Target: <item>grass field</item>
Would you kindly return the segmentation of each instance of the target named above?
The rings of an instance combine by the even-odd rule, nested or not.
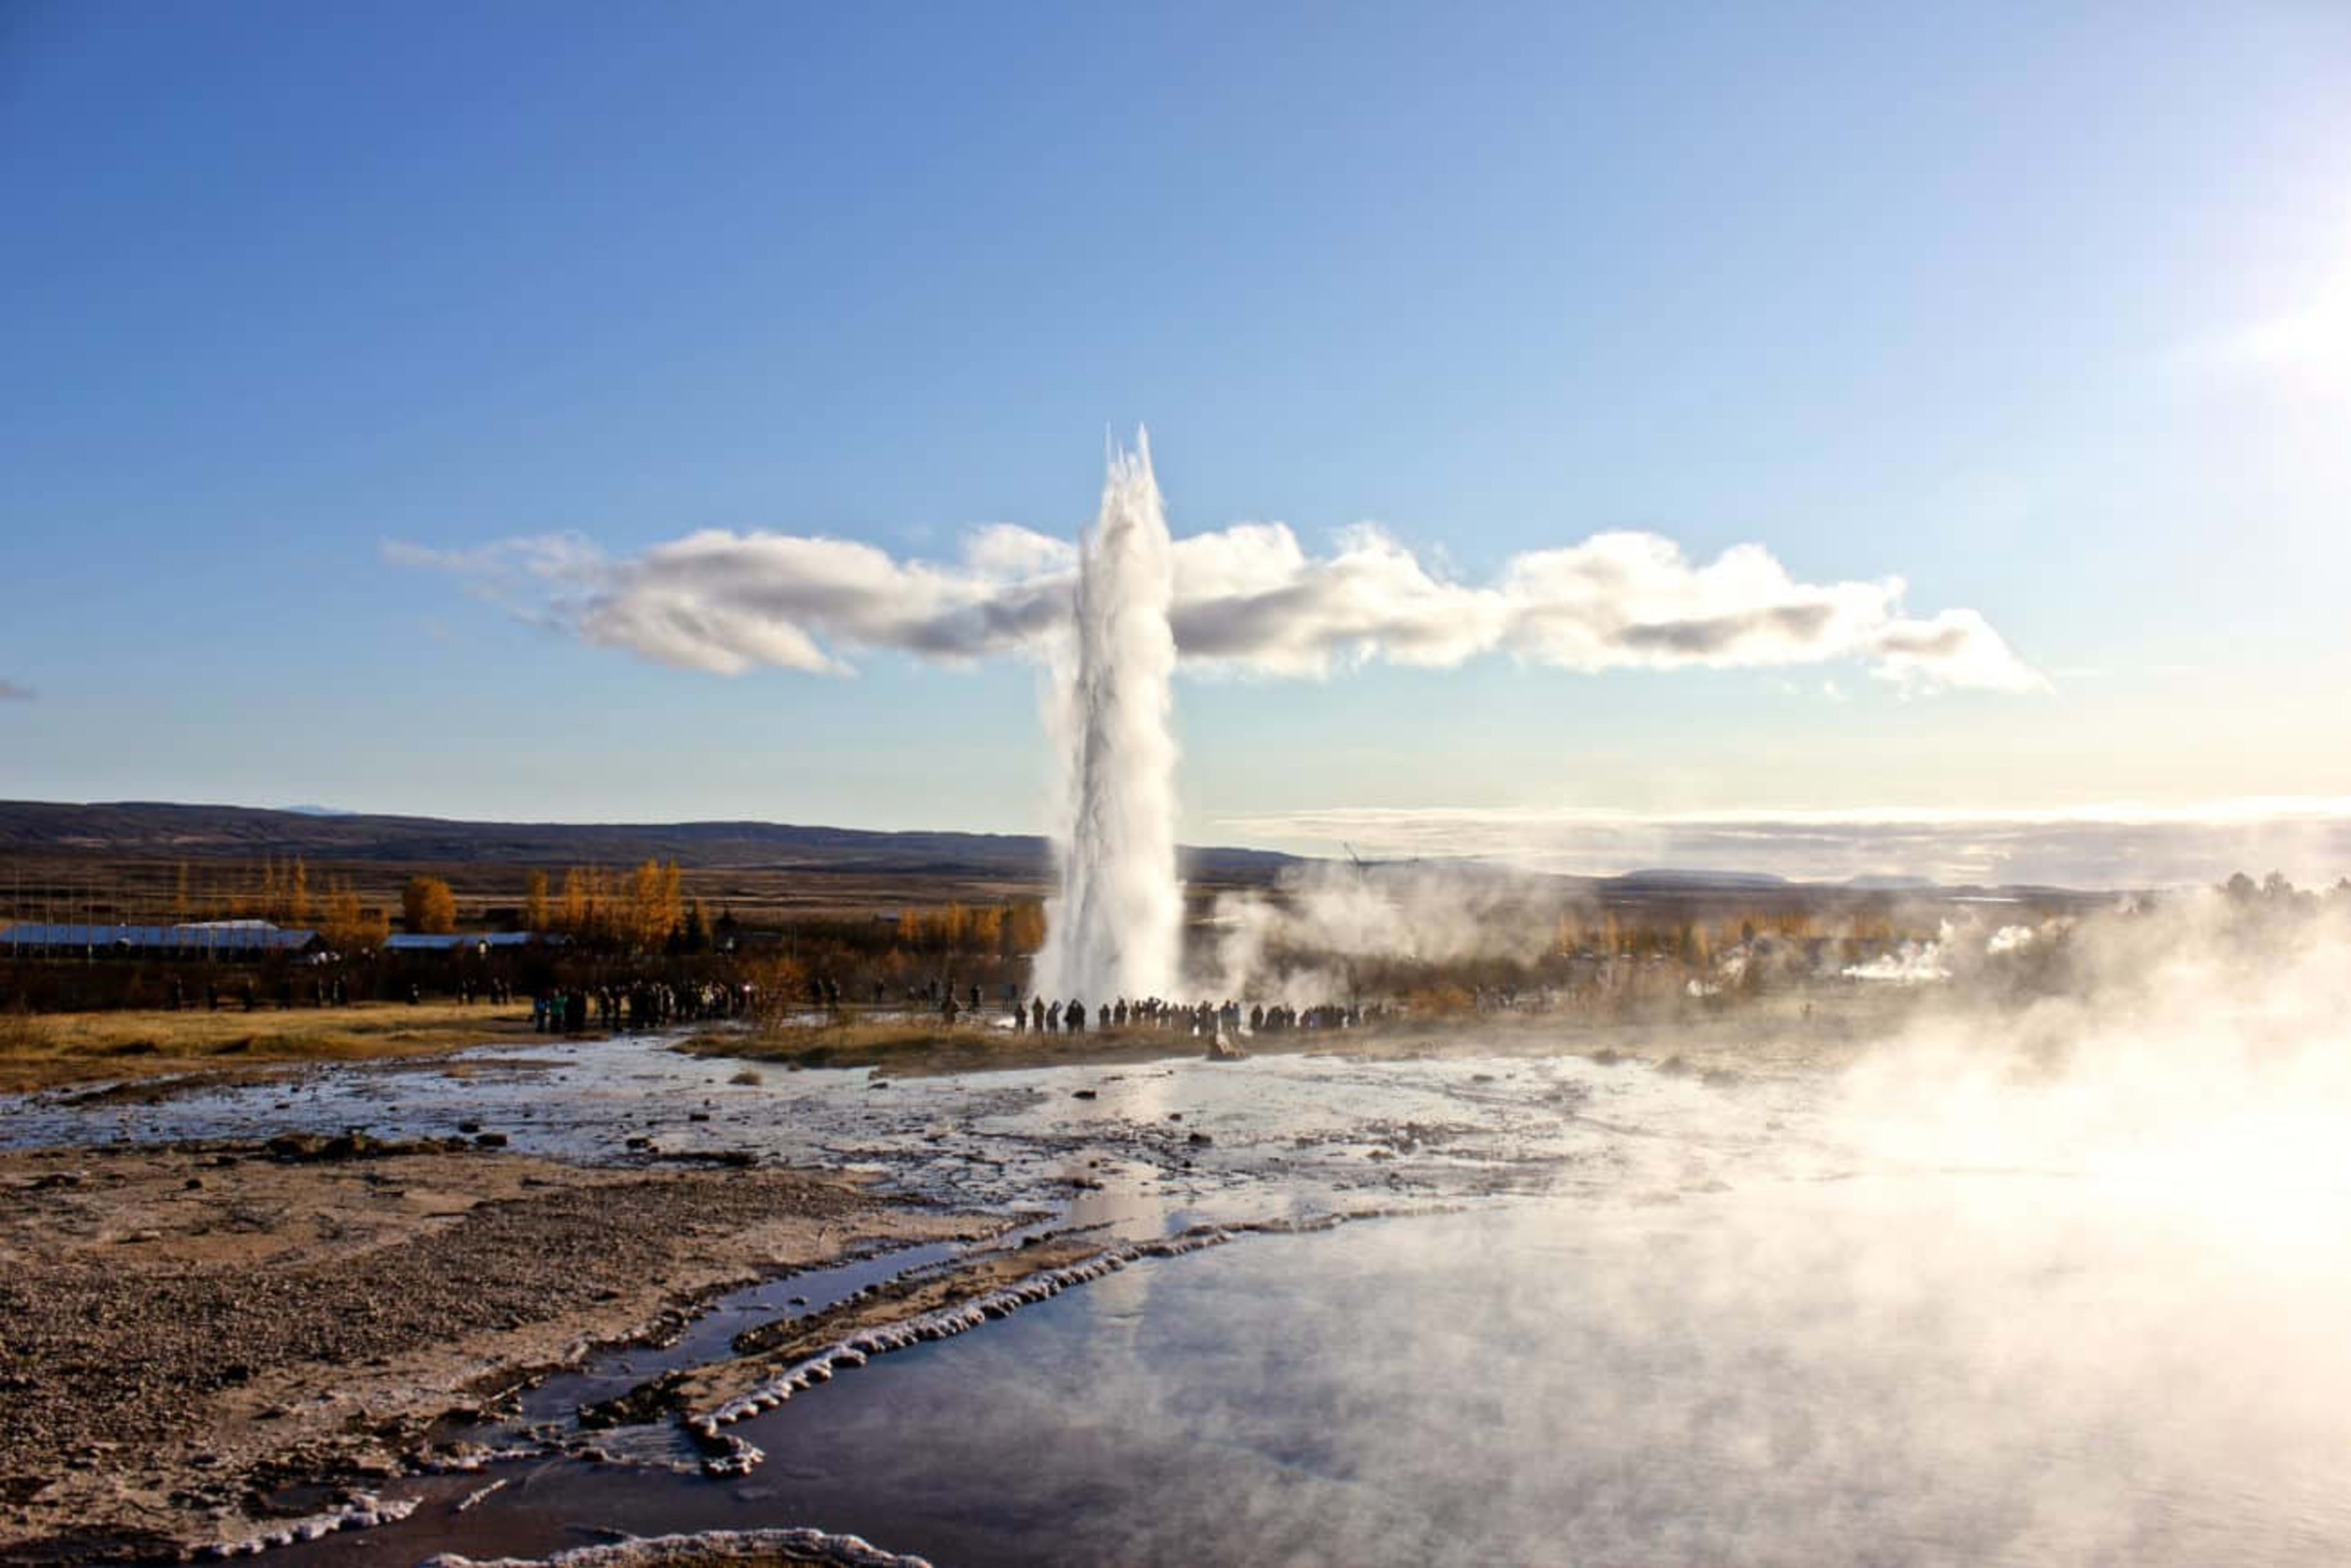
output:
[[[293,1061],[356,1060],[432,1053],[531,1035],[528,1007],[447,1003],[362,1003],[337,1009],[184,1011],[153,1010],[0,1015],[0,1092],[18,1092],[62,1084],[203,1071],[234,1076],[260,1075]]]

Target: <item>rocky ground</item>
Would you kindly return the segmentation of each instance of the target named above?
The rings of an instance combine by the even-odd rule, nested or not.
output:
[[[0,1155],[0,1563],[159,1555],[251,1538],[276,1518],[313,1513],[412,1463],[436,1416],[483,1403],[540,1370],[649,1331],[680,1304],[759,1276],[831,1261],[864,1244],[980,1235],[987,1223],[884,1201],[846,1179],[768,1168],[647,1172],[577,1167],[455,1143],[394,1146],[309,1137],[256,1145],[39,1150]]]

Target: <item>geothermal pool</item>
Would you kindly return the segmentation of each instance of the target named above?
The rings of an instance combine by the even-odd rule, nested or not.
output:
[[[8,1141],[256,1134],[296,1125],[414,1135],[478,1121],[527,1150],[634,1159],[626,1139],[868,1166],[912,1189],[1141,1238],[1208,1221],[1379,1211],[1317,1234],[1251,1235],[1198,1253],[1140,1263],[960,1337],[884,1356],[733,1429],[768,1456],[749,1477],[717,1481],[667,1468],[653,1444],[629,1464],[540,1458],[391,1488],[423,1500],[405,1522],[284,1550],[287,1563],[409,1563],[434,1551],[538,1554],[626,1533],[812,1524],[945,1563],[2303,1563],[2351,1560],[2351,1227],[2339,1102],[2206,1086],[2179,1104],[2053,1085],[1677,1075],[1571,1057],[1265,1058],[887,1082],[859,1072],[767,1072],[758,1085],[644,1040],[584,1042],[428,1065],[322,1069],[298,1084],[102,1109],[45,1097],[9,1106]],[[772,1284],[721,1306],[701,1340],[793,1292],[822,1301],[935,1249]]]
[[[510,1483],[459,1521],[425,1511],[387,1530],[291,1550],[303,1563],[397,1563],[452,1546],[476,1555],[558,1551],[614,1526],[643,1533],[815,1522],[943,1563],[2182,1563],[2339,1562],[2351,1547],[2351,1507],[2338,1480],[2346,1417],[2311,1389],[2293,1390],[2294,1356],[2331,1328],[2317,1312],[2263,1312],[2228,1291],[2193,1305],[2176,1298],[2205,1238],[2120,1236],[2083,1247],[2105,1217],[2074,1193],[2012,1193],[2044,1219],[2009,1265],[1983,1271],[1974,1195],[1904,1184],[1832,1186],[1593,1215],[1544,1204],[1507,1213],[1367,1223],[1313,1237],[1257,1240],[1129,1270],[964,1338],[887,1357],[742,1428],[770,1453],[767,1467],[735,1484],[580,1464],[514,1466]],[[1887,1248],[1916,1273],[1883,1275]]]

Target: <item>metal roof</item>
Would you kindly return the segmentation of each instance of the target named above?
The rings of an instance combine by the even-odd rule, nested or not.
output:
[[[445,951],[463,946],[508,947],[524,946],[535,941],[555,941],[560,939],[528,932],[500,932],[496,933],[396,934],[386,937],[381,946],[387,950]]]
[[[303,949],[318,937],[316,930],[306,928],[279,928],[263,922],[230,925],[149,925],[66,924],[19,922],[0,928],[0,946],[15,946],[103,948],[126,947],[172,950],[233,951]]]

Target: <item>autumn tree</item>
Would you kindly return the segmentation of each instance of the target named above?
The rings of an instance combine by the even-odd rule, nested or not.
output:
[[[285,915],[288,921],[298,925],[308,919],[311,903],[307,868],[302,857],[297,856],[293,862],[286,882],[285,901]]]
[[[455,929],[455,905],[453,893],[446,883],[439,878],[420,875],[410,877],[402,892],[403,925],[412,934],[448,934]]]
[[[1043,946],[1046,937],[1046,923],[1042,903],[1030,901],[1014,904],[1004,922],[1002,945],[1007,957],[1033,953]]]
[[[549,881],[544,871],[534,870],[528,873],[524,903],[524,916],[527,929],[535,933],[544,933],[548,928],[549,916]]]
[[[590,941],[611,933],[625,912],[620,908],[614,894],[612,874],[601,866],[572,867],[566,872],[562,887],[562,925],[575,938]]]
[[[624,922],[624,932],[631,943],[641,949],[652,950],[662,946],[681,924],[679,868],[674,860],[665,866],[650,857],[632,873]]]
[[[321,933],[330,947],[338,951],[350,952],[380,945],[388,933],[388,925],[380,911],[365,910],[348,878],[339,877],[331,880],[320,923]]]

